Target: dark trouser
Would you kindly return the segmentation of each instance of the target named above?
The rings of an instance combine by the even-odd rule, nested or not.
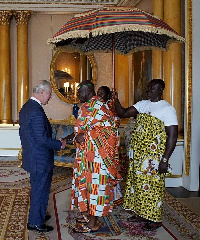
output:
[[[38,173],[30,174],[30,181],[31,187],[30,200],[29,219],[28,223],[32,225],[41,225],[45,223],[45,220],[46,212],[48,204],[49,196],[51,186],[53,171],[52,169],[51,171],[43,173]]]

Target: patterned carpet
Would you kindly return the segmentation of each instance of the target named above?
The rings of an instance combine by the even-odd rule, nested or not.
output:
[[[52,183],[50,196],[49,201],[49,206],[48,210],[52,217],[47,224],[54,226],[54,230],[49,233],[45,233],[38,234],[37,232],[31,231],[28,232],[26,227],[28,219],[29,199],[30,190],[29,179],[29,174],[22,169],[18,167],[18,161],[0,161],[0,223],[0,240],[54,240],[58,239],[58,232],[56,228],[56,220],[54,212],[53,197],[54,193],[71,185],[72,168],[70,169],[59,167],[55,167],[54,172]],[[67,238],[62,240],[68,240]]]
[[[101,227],[99,231],[94,233],[83,234],[73,233],[72,229],[75,223],[75,218],[79,213],[75,211],[69,211],[72,169],[70,169],[59,167],[55,167],[51,190],[48,212],[49,211],[52,217],[47,224],[54,226],[54,230],[49,233],[41,234],[31,231],[28,232],[26,228],[27,220],[28,216],[27,216],[29,205],[29,174],[22,169],[18,167],[18,161],[0,161],[0,240],[69,240],[73,239],[80,240],[110,240],[121,239],[125,240],[132,239],[153,239],[157,240],[162,239],[168,240],[173,239],[200,239],[200,223],[199,216],[190,210],[180,202],[167,193],[166,194],[166,202],[164,207],[163,226],[156,231],[150,232],[146,232],[142,231],[143,223],[131,223],[126,220],[131,214],[122,209],[120,205],[115,208],[112,214],[105,218],[100,218]]]

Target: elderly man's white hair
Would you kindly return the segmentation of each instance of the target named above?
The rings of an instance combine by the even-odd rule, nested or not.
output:
[[[46,80],[41,80],[39,81],[38,81],[33,89],[33,93],[41,93],[39,92],[43,91],[47,92],[51,86],[50,82]]]

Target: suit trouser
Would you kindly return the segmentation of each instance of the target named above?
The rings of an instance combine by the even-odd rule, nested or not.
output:
[[[46,212],[48,204],[49,196],[51,186],[53,171],[52,169],[51,171],[42,173],[38,173],[30,174],[30,183],[31,187],[30,200],[29,219],[29,224],[36,225],[40,225],[44,224],[45,220]]]

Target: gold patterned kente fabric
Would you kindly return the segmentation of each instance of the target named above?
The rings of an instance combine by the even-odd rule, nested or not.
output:
[[[144,218],[156,222],[162,222],[162,212],[164,197],[165,186],[164,181],[164,174],[159,174],[158,170],[158,166],[161,159],[165,151],[166,135],[164,123],[156,117],[143,113],[138,115],[135,127],[131,141],[131,148],[133,151],[133,159],[130,160],[125,193],[123,206],[125,209],[134,211],[135,213]]]

